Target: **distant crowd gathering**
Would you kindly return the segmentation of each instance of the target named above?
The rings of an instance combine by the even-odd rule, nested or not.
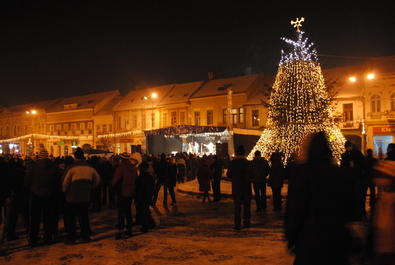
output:
[[[272,153],[268,162],[258,150],[251,162],[246,159],[244,145],[239,145],[233,158],[210,155],[199,156],[181,152],[174,155],[161,154],[156,156],[124,153],[107,158],[96,156],[86,158],[82,149],[78,147],[72,156],[52,158],[44,147],[30,160],[17,156],[3,156],[0,162],[0,209],[4,212],[5,220],[0,220],[4,232],[0,239],[10,241],[18,239],[15,233],[18,216],[23,215],[30,246],[35,247],[38,243],[41,222],[44,230],[43,243],[49,246],[56,241],[60,214],[62,214],[67,237],[65,244],[75,244],[77,238],[89,243],[92,235],[89,220],[89,211],[100,211],[105,204],[117,209],[118,220],[115,240],[133,236],[132,226],[139,225],[143,234],[156,227],[149,208],[156,205],[159,192],[163,186],[163,204],[167,204],[168,195],[171,200],[170,205],[177,205],[174,188],[180,183],[197,179],[202,196],[202,202],[219,202],[221,198],[221,180],[226,176],[232,183],[232,195],[234,207],[234,230],[251,227],[251,202],[254,197],[257,213],[268,211],[266,190],[269,186],[272,192],[273,212],[284,209],[281,192],[284,182],[288,183],[285,217],[285,234],[289,248],[295,255],[295,264],[349,264],[349,257],[360,243],[353,238],[353,224],[363,221],[371,223],[363,250],[380,264],[395,264],[395,143],[388,144],[386,159],[379,161],[369,148],[365,157],[350,140],[345,142],[345,149],[339,164],[334,160],[325,132],[318,132],[307,137],[299,153],[294,155],[285,164],[281,152]],[[133,224],[132,211],[133,204],[137,209]],[[366,199],[369,193],[368,204]]]
[[[207,156],[199,157],[193,154],[181,153],[170,155],[163,154],[155,156],[136,153],[130,154],[126,152],[108,158],[97,156],[86,157],[82,149],[78,147],[72,156],[60,157],[51,157],[42,145],[35,156],[27,158],[19,155],[5,155],[0,158],[0,222],[3,226],[0,233],[0,253],[4,253],[1,247],[1,243],[5,240],[10,241],[18,239],[15,232],[19,215],[21,215],[27,232],[30,247],[38,246],[41,222],[44,230],[43,241],[45,245],[50,245],[56,242],[60,217],[62,214],[67,238],[64,244],[75,244],[76,239],[90,242],[92,233],[89,221],[89,212],[101,211],[103,205],[108,204],[109,208],[117,209],[118,215],[117,232],[115,238],[120,239],[132,236],[132,224],[141,226],[140,231],[147,232],[156,226],[151,214],[149,206],[155,206],[161,186],[164,191],[163,203],[167,204],[168,193],[171,197],[171,205],[177,204],[174,188],[176,184],[195,179],[202,168],[209,164],[213,166],[221,164],[215,175],[221,177],[223,165],[227,166],[228,157]],[[219,201],[219,182],[217,187],[213,186],[217,192],[213,201]],[[132,211],[133,204],[136,208],[135,222],[133,224]],[[206,197],[210,201],[207,190]]]

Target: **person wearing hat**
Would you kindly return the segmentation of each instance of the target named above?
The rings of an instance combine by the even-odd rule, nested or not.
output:
[[[232,183],[232,194],[234,202],[234,225],[233,229],[237,230],[241,230],[241,210],[242,204],[244,209],[243,218],[244,218],[243,223],[245,228],[250,228],[250,210],[252,190],[251,189],[251,181],[250,162],[246,160],[244,145],[239,145],[236,152],[236,157],[229,163],[229,167],[227,173],[227,177],[231,179]]]
[[[124,238],[125,236],[130,237],[132,236],[132,215],[131,206],[136,194],[137,173],[137,169],[135,164],[130,161],[130,154],[124,151],[120,156],[121,164],[116,168],[112,182],[112,184],[115,188],[117,195],[118,224],[118,232],[115,238],[120,239]],[[125,227],[125,218],[126,220],[126,231],[124,231]]]
[[[43,148],[39,152],[34,162],[28,165],[26,175],[24,181],[24,185],[30,192],[30,217],[28,237],[30,246],[33,247],[37,246],[39,229],[41,218],[43,223],[44,233],[44,240],[45,244],[50,245],[54,242],[53,233],[54,235],[53,227],[54,229],[53,218],[56,211],[56,208],[58,204],[58,195],[61,191],[61,181],[62,171],[58,166],[49,159],[47,150]]]
[[[345,141],[345,147],[346,151],[341,155],[341,162],[340,166],[345,167],[351,169],[351,175],[354,185],[354,196],[355,208],[353,216],[354,216],[354,221],[359,221],[365,217],[366,213],[365,206],[367,186],[367,182],[364,175],[365,162],[365,158],[361,151],[357,150],[351,141]]]
[[[90,228],[89,219],[89,207],[91,195],[91,190],[99,184],[101,179],[100,176],[94,168],[86,161],[83,150],[78,147],[74,153],[74,161],[66,170],[64,174],[63,186],[62,187],[66,201],[64,211],[64,218],[65,226],[68,236],[66,244],[74,244],[76,237],[76,226],[75,224],[77,215],[79,217],[81,236],[84,242],[90,242],[91,238],[90,237],[92,233]]]

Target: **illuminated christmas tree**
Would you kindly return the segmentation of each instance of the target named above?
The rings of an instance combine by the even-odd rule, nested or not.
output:
[[[344,142],[346,141],[339,128],[332,117],[332,100],[326,88],[325,83],[317,57],[317,51],[312,47],[314,43],[308,44],[308,39],[303,37],[304,33],[298,29],[304,19],[290,22],[297,28],[297,40],[295,41],[286,38],[282,38],[286,43],[290,44],[293,48],[289,53],[282,52],[278,70],[270,96],[267,125],[260,138],[248,157],[251,161],[256,150],[261,151],[263,157],[268,160],[273,152],[282,152],[285,165],[292,153],[298,153],[303,142],[308,134],[317,132],[324,131],[328,137],[331,149],[335,158],[339,160],[341,155],[344,151]]]

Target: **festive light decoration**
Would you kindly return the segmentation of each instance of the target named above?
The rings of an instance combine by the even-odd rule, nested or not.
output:
[[[302,22],[304,22],[304,17],[301,17],[301,19],[297,18],[296,21],[291,21],[291,25],[293,25],[295,26],[293,27],[298,29],[295,31],[299,33],[300,31],[300,27],[302,27]]]
[[[255,151],[259,150],[268,161],[273,152],[281,152],[283,156],[283,163],[286,165],[292,153],[298,154],[303,142],[308,134],[323,131],[325,132],[328,138],[329,144],[335,158],[339,161],[342,153],[344,152],[344,145],[345,139],[333,118],[332,113],[331,100],[326,90],[323,77],[320,66],[317,61],[317,53],[315,49],[312,49],[313,43],[309,44],[307,38],[303,39],[304,32],[297,32],[297,41],[281,38],[287,43],[293,45],[293,50],[286,54],[283,50],[278,70],[270,97],[267,126],[257,143],[248,156],[249,161],[253,159]]]
[[[35,139],[47,139],[66,140],[77,140],[75,139],[82,140],[92,140],[93,138],[94,137],[89,135],[87,136],[65,136],[55,135],[35,134],[30,134],[22,136],[13,138],[5,139],[0,140],[0,143],[4,143],[21,140],[34,138]]]
[[[121,133],[109,134],[98,135],[97,138],[116,138],[128,136],[133,135],[142,135],[144,132],[141,130],[137,130],[133,131],[129,131]]]

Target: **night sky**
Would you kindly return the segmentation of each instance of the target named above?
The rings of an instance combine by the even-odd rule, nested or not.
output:
[[[207,78],[207,72],[214,71],[219,79],[262,72],[270,74],[276,74],[281,50],[287,48],[281,37],[294,38],[295,31],[289,22],[299,17],[306,17],[302,29],[314,44],[319,54],[362,58],[395,55],[395,1],[377,1],[371,4],[360,1],[346,1],[344,5],[310,3],[328,1],[293,1],[293,5],[287,5],[285,1],[217,1],[213,0],[207,1],[103,1],[22,1],[13,0],[0,2],[0,86],[1,90],[0,105],[20,104],[118,89],[124,94],[136,86],[152,86],[199,81]],[[323,68],[362,63],[362,59],[319,56]],[[376,2],[390,2],[385,5]]]

